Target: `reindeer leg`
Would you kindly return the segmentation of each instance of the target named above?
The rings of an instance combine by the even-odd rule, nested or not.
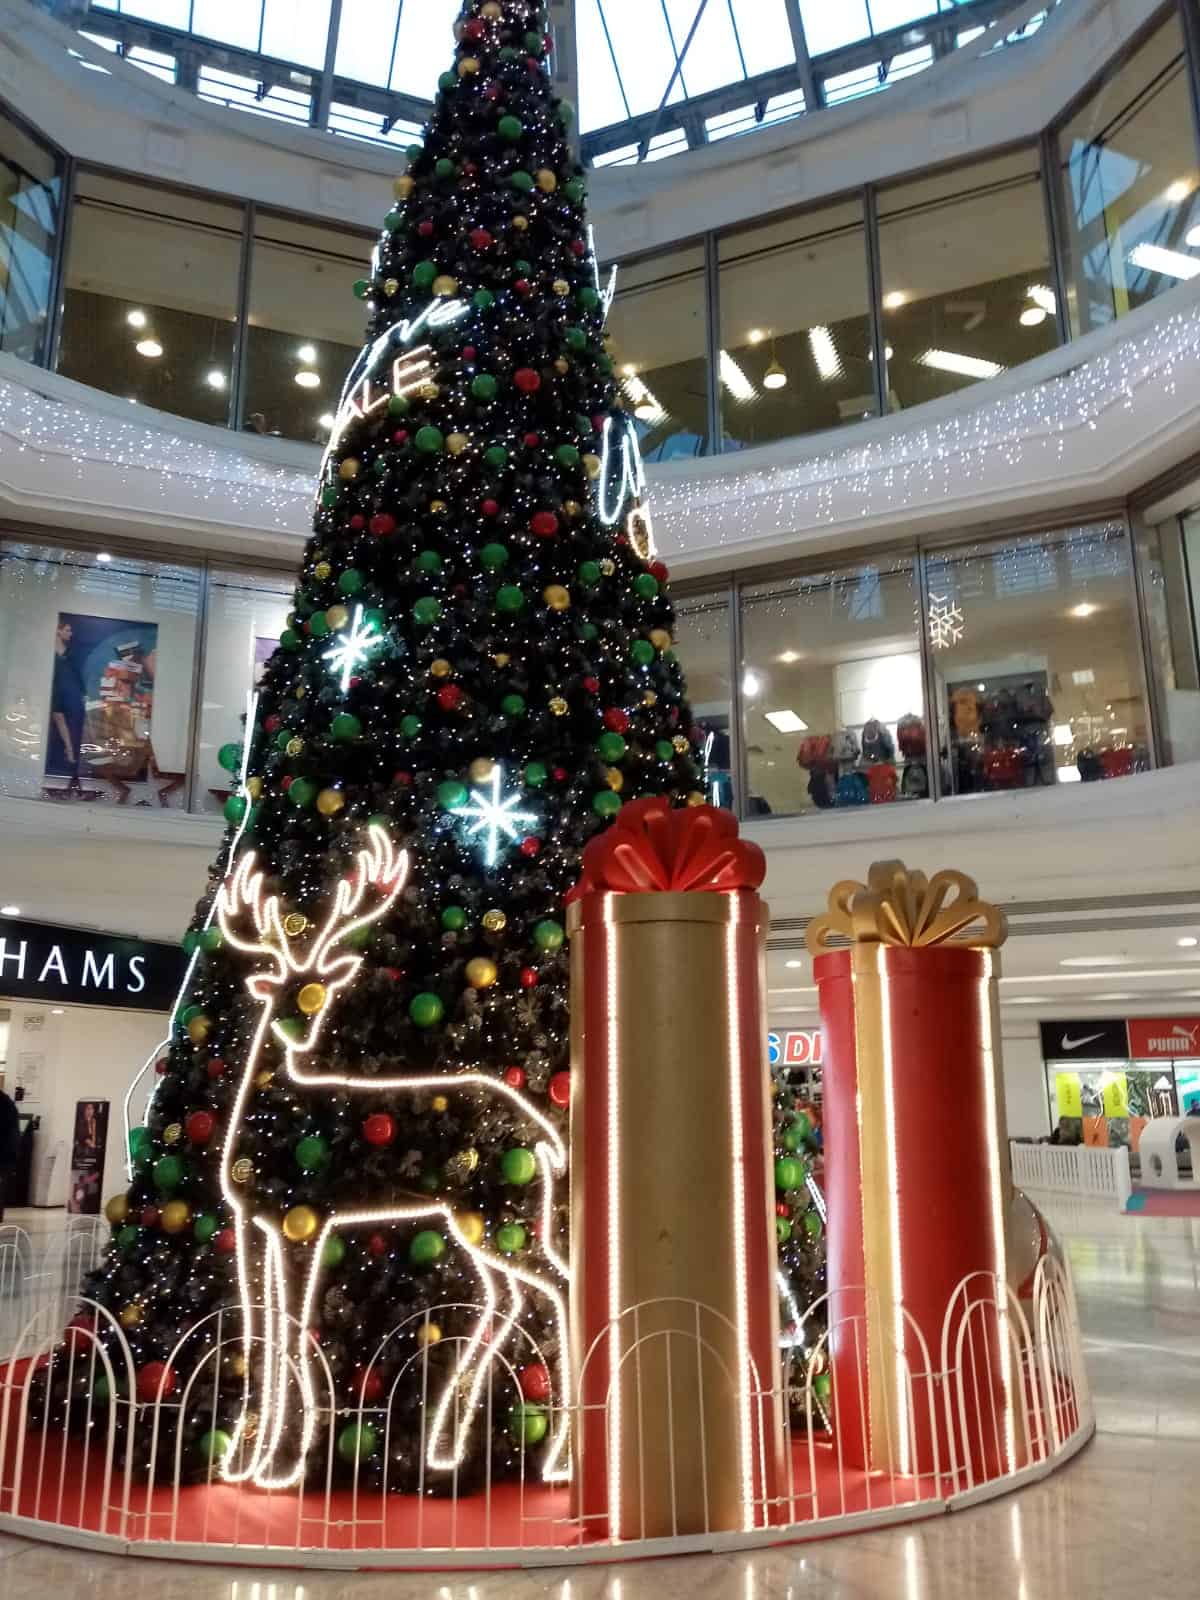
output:
[[[239,1210],[235,1222],[242,1303],[242,1348],[245,1367],[242,1411],[234,1428],[232,1445],[221,1466],[221,1477],[228,1483],[241,1483],[256,1477],[261,1461],[273,1382],[274,1318],[275,1307],[271,1268],[267,1240]]]
[[[283,1239],[274,1225],[257,1218],[256,1225],[266,1238],[271,1310],[268,1316],[263,1389],[265,1407],[260,1423],[261,1454],[254,1480],[262,1488],[279,1489],[293,1487],[304,1474],[305,1457],[315,1426],[315,1420],[306,1331],[299,1319],[300,1307],[289,1288]],[[302,1397],[301,1438],[292,1461],[280,1460],[283,1435],[288,1418],[289,1384],[295,1378],[299,1383]]]
[[[481,1315],[455,1370],[436,1405],[427,1452],[427,1464],[437,1471],[455,1470],[465,1454],[480,1394],[502,1343],[510,1334],[521,1308],[521,1296],[515,1281],[499,1263],[476,1254],[475,1263],[483,1284],[485,1297]],[[509,1291],[509,1304],[497,1323],[497,1270],[506,1280]]]

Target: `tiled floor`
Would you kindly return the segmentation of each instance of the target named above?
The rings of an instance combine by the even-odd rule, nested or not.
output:
[[[917,1525],[748,1556],[684,1559],[615,1568],[478,1576],[245,1573],[153,1561],[121,1560],[0,1538],[0,1600],[42,1600],[54,1593],[92,1600],[383,1600],[722,1600],[996,1600],[1166,1600],[1195,1592],[1194,1571],[1200,1548],[1195,1489],[1200,1479],[1200,1220],[1128,1218],[1090,1204],[1047,1202],[1045,1208],[1066,1241],[1074,1268],[1098,1412],[1099,1436],[1077,1460],[1039,1485],[986,1506]]]

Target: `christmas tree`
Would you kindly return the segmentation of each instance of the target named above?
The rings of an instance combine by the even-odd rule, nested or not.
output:
[[[824,1297],[827,1289],[824,1197],[822,1187],[822,1143],[819,1105],[791,1082],[787,1067],[778,1061],[771,1066],[773,1126],[775,1145],[776,1223],[782,1335],[788,1355],[785,1368],[793,1427],[806,1424],[806,1388],[812,1363],[814,1416],[828,1424],[827,1403],[831,1388],[823,1339],[829,1321]]]
[[[221,1363],[217,1393],[178,1416],[185,1467],[282,1487],[332,1459],[365,1482],[430,1492],[520,1470],[552,1480],[566,1475],[566,1115],[570,1097],[563,897],[578,879],[581,848],[631,798],[662,793],[681,805],[702,800],[663,567],[653,556],[633,426],[617,406],[604,331],[607,305],[585,218],[585,181],[568,148],[569,109],[550,92],[546,10],[539,0],[465,0],[424,143],[411,149],[367,277],[354,287],[369,309],[366,344],[348,378],[321,472],[315,516],[287,628],[267,668],[242,747],[221,752],[237,781],[223,850],[185,941],[195,959],[144,1126],[133,1131],[133,1186],[109,1205],[115,1244],[89,1290],[126,1330],[144,1402],[179,1394],[213,1339],[178,1339],[216,1307],[241,1306],[246,1347]]]

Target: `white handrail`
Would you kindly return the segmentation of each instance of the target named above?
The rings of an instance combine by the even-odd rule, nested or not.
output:
[[[1010,1141],[1014,1182],[1021,1188],[1093,1196],[1114,1201],[1123,1210],[1132,1192],[1128,1149],[1122,1147],[1101,1147],[1030,1144]]]

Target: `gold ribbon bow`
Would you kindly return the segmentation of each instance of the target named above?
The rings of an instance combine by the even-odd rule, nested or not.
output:
[[[943,869],[928,880],[922,872],[910,872],[900,860],[872,863],[866,885],[851,879],[840,882],[830,891],[827,912],[813,919],[806,932],[806,943],[811,954],[817,955],[831,948],[835,939],[913,947],[955,942],[974,948],[996,948],[1008,937],[1005,917],[997,907],[979,898],[977,883],[964,873]]]

